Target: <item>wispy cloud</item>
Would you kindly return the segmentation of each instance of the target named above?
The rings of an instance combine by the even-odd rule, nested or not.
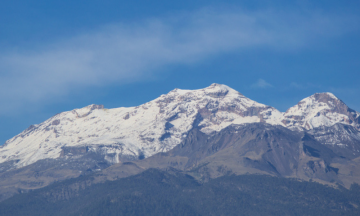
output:
[[[251,87],[252,88],[262,89],[269,88],[273,87],[274,86],[262,79],[259,79],[256,83],[252,84]]]
[[[45,45],[34,50],[20,50],[12,52],[0,53],[0,100],[3,104],[0,108],[0,114],[4,114],[21,106],[26,102],[35,103],[47,101],[57,96],[69,94],[73,89],[94,86],[101,86],[115,83],[120,84],[140,80],[155,73],[164,66],[172,64],[189,64],[206,59],[207,57],[235,50],[244,51],[255,47],[266,46],[274,49],[283,50],[302,48],[323,37],[331,37],[348,31],[352,28],[347,17],[334,17],[322,14],[311,13],[303,14],[290,11],[286,13],[275,11],[257,11],[253,12],[237,11],[217,11],[207,9],[188,14],[145,20],[140,23],[109,25],[89,33],[68,38]],[[263,88],[272,86],[263,80],[259,80],[257,86]]]

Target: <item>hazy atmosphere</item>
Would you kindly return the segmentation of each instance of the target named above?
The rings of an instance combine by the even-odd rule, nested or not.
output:
[[[318,92],[331,92],[341,99],[351,108],[360,111],[360,70],[360,1],[292,1],[226,1],[211,0],[207,1],[118,1],[48,1],[40,0],[35,3],[21,0],[3,2],[0,8],[0,114],[1,144],[31,125],[39,123],[58,113],[93,104],[102,104],[107,108],[136,106],[156,98],[176,88],[185,89],[197,89],[206,87],[214,83],[224,84],[240,92],[249,98],[284,111],[306,97]]]

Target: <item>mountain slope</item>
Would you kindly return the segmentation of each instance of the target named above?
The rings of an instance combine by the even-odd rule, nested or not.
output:
[[[114,163],[137,159],[141,157],[148,157],[158,152],[168,151],[181,142],[188,131],[195,125],[201,127],[203,132],[209,133],[220,130],[233,123],[265,122],[273,124],[280,124],[281,113],[274,108],[252,101],[236,91],[224,85],[214,84],[207,88],[198,90],[182,90],[176,89],[154,100],[137,107],[106,109],[99,105],[91,105],[84,108],[58,114],[38,125],[34,125],[8,141],[0,149],[0,163],[13,161],[16,168],[28,165],[45,158],[57,158],[63,155],[63,147],[79,147],[86,146],[88,151],[97,152],[105,156],[108,161]]]
[[[312,182],[302,182],[291,179],[279,178],[261,175],[224,176],[202,184],[185,174],[173,169],[162,171],[154,169],[150,169],[140,174],[126,178],[87,187],[77,179],[55,184],[45,188],[25,194],[18,195],[0,203],[0,215],[24,215],[29,216],[34,215],[38,216],[45,215],[317,215],[359,215],[359,186],[354,185],[350,190],[343,189],[339,190]]]
[[[122,163],[113,165],[97,174],[98,181],[112,180],[133,175],[135,171],[138,173],[150,168],[164,168],[171,167],[185,171],[190,174],[203,181],[230,174],[242,175],[245,174],[264,174],[285,177],[289,177],[296,178],[308,181],[310,180],[332,185],[338,184],[349,188],[352,183],[360,183],[360,170],[359,157],[354,159],[343,157],[332,150],[331,146],[321,144],[311,135],[306,132],[298,131],[292,131],[280,126],[275,126],[264,123],[248,123],[250,124],[232,125],[220,131],[209,134],[202,133],[198,128],[193,128],[188,134],[184,141],[171,150],[165,153],[159,153],[143,160],[134,161],[130,163]]]

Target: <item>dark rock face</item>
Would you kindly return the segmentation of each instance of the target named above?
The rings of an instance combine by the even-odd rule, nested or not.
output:
[[[60,120],[54,120],[52,123],[52,125],[59,125],[60,124]]]
[[[93,104],[92,106],[91,104],[91,109],[90,110],[100,109],[104,109],[104,105],[99,105]]]
[[[198,178],[204,181],[214,178],[232,173],[237,175],[249,173],[266,174],[287,177],[293,177],[307,180],[312,179],[316,181],[344,184],[338,175],[341,170],[333,165],[334,163],[345,165],[351,161],[338,155],[331,149],[317,141],[312,135],[305,132],[298,132],[290,130],[280,126],[274,126],[262,123],[254,123],[243,125],[232,125],[219,132],[215,132],[208,135],[201,132],[199,128],[195,128],[189,132],[185,140],[173,149],[165,153],[160,153],[140,161],[131,162],[136,165],[136,172],[140,172],[149,168],[162,168],[171,167],[185,171]],[[105,176],[109,174],[113,180],[118,174],[131,173],[128,165],[117,164],[108,168]],[[139,171],[138,167],[143,167]]]
[[[184,166],[184,170],[195,170],[200,167],[200,174],[210,177],[214,174],[220,176],[224,169],[232,173],[240,173],[257,170],[270,174],[284,177],[289,176],[298,176],[299,172],[304,175],[303,170],[306,170],[308,166],[313,166],[311,162],[307,164],[302,161],[313,158],[320,163],[325,165],[316,170],[307,177],[316,178],[320,178],[326,181],[328,173],[332,171],[329,167],[333,160],[340,158],[330,149],[320,143],[309,134],[302,132],[297,132],[289,130],[280,126],[276,126],[260,123],[230,126],[216,134],[209,135],[202,133],[197,129],[191,131],[185,141],[172,150],[165,154],[173,156],[187,157],[188,161]],[[243,171],[238,169],[240,166]],[[317,176],[318,172],[321,175]],[[332,176],[329,180],[334,178]]]
[[[60,157],[70,156],[77,155],[82,155],[88,152],[88,150],[89,150],[87,146],[83,146],[81,147],[63,147],[62,149],[62,153],[61,151]]]
[[[125,113],[127,114],[122,118],[125,120],[129,119],[130,117],[129,113]]]
[[[356,158],[360,156],[360,131],[351,126],[342,124],[336,124],[330,127],[321,126],[307,132],[312,135],[313,135],[316,140],[325,145],[336,153],[340,156],[345,158],[352,159]]]
[[[104,109],[104,105],[99,105],[93,104],[89,106],[88,105],[89,111],[87,113],[80,115],[78,113],[78,117],[82,118],[87,116],[91,113],[92,113],[93,110],[100,109]]]

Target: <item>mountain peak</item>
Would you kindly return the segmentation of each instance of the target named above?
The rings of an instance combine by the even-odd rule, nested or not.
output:
[[[214,83],[209,86],[203,89],[206,90],[221,91],[237,91],[232,88],[228,86],[223,84]]]
[[[328,109],[338,113],[345,114],[348,112],[349,108],[345,103],[333,94],[329,92],[326,92],[322,93],[316,93],[302,100],[298,103],[299,105],[303,104],[307,106],[308,107],[322,107],[322,109]]]
[[[176,88],[171,91],[167,94],[161,96],[167,98],[167,100],[172,99],[174,99],[174,97],[181,96],[183,99],[184,97],[188,100],[191,98],[197,97],[198,98],[208,96],[212,98],[226,98],[224,97],[231,98],[238,98],[239,96],[242,98],[247,98],[242,95],[242,94],[226,85],[214,83],[209,86],[201,89],[191,90],[182,89]]]
[[[337,123],[349,124],[359,128],[358,121],[359,121],[357,112],[351,109],[342,101],[333,94],[328,92],[323,93],[316,93],[302,100],[296,105],[288,109],[285,113],[283,122],[286,126],[290,127],[310,129],[321,126],[331,126]]]
[[[228,93],[239,94],[237,91],[225,85],[221,84],[213,83],[208,87],[203,89],[203,90],[207,96],[208,95],[214,97],[225,97]]]
[[[330,98],[339,100],[333,93],[329,92],[324,92],[320,93],[316,93],[312,96],[319,98],[324,97],[330,97]]]
[[[78,109],[73,110],[73,112],[75,112],[76,113],[78,117],[83,117],[87,116],[94,110],[100,109],[104,109],[104,105],[100,105],[93,104],[89,105],[85,107]]]
[[[340,99],[333,94],[329,92],[326,92],[322,93],[316,93],[309,97],[307,97],[313,100],[317,100],[316,101],[325,103],[334,102],[334,101],[343,103]],[[304,101],[306,99],[305,97]]]
[[[205,88],[206,89],[217,89],[215,88],[220,89],[225,89],[229,90],[233,89],[228,86],[223,84],[213,83],[211,85]]]

